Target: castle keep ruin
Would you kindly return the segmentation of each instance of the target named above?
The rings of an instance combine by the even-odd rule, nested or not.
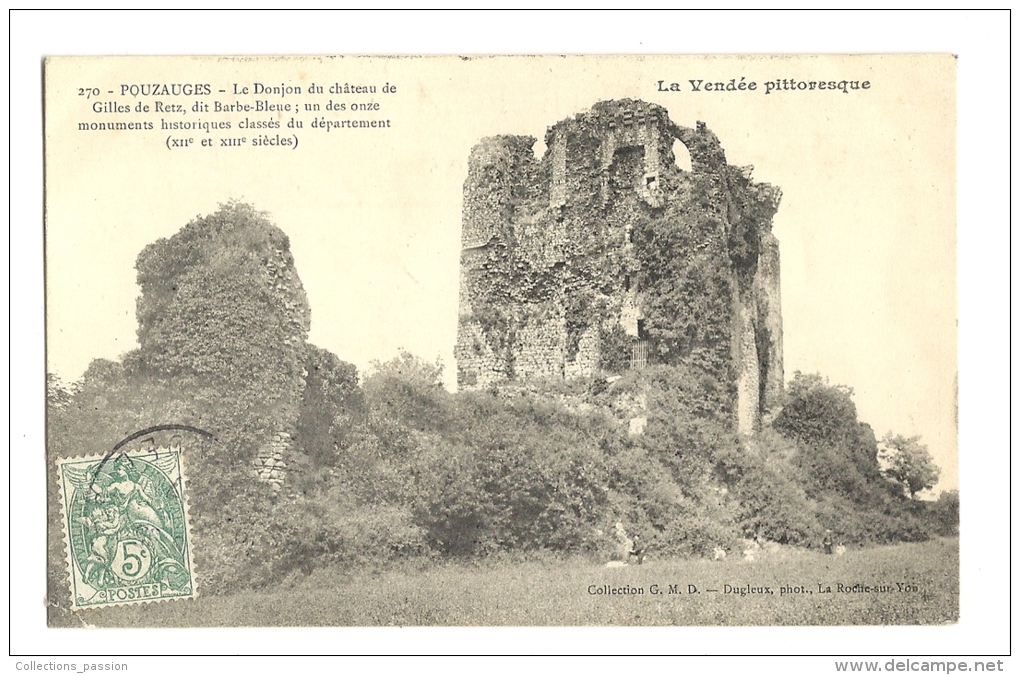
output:
[[[778,243],[770,228],[781,197],[778,188],[751,180],[751,167],[729,166],[718,138],[699,121],[694,129],[675,125],[661,106],[635,100],[600,101],[591,110],[559,122],[547,130],[545,156],[536,159],[531,136],[497,136],[484,139],[472,149],[464,188],[459,323],[456,348],[458,384],[463,388],[485,387],[500,382],[613,374],[658,363],[685,367],[723,383],[721,395],[741,432],[753,433],[766,413],[779,407],[783,389],[782,329]],[[690,171],[678,167],[674,151],[690,154]]]
[[[305,292],[296,271],[288,237],[251,206],[231,202],[210,216],[195,219],[172,237],[151,243],[140,254],[136,263],[141,293],[137,301],[139,350],[134,358],[145,371],[191,383],[194,392],[208,388],[224,399],[218,408],[223,418],[194,420],[215,429],[230,429],[249,425],[266,427],[255,434],[260,445],[252,450],[252,475],[280,491],[284,482],[308,378],[310,310]]]

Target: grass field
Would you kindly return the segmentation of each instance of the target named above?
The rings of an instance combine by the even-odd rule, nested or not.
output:
[[[51,626],[367,626],[386,625],[489,626],[512,625],[888,625],[952,623],[958,619],[959,555],[957,538],[944,538],[923,543],[851,550],[841,557],[779,546],[762,552],[755,560],[647,560],[644,565],[614,568],[579,558],[563,561],[525,562],[486,562],[372,571],[322,569],[263,590],[222,596],[206,595],[194,600],[51,614]],[[643,589],[643,594],[600,594],[607,586],[611,589]]]

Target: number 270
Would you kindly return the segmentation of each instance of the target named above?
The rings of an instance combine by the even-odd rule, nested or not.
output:
[[[78,96],[86,96],[88,99],[94,96],[98,97],[100,93],[99,88],[89,87],[84,88],[78,88]]]

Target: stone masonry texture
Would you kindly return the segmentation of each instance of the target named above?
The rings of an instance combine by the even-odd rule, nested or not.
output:
[[[751,180],[751,168],[729,165],[719,139],[700,121],[694,129],[674,124],[663,107],[636,100],[600,101],[589,110],[554,124],[546,131],[544,157],[535,157],[533,136],[499,136],[482,139],[471,151],[464,194],[458,336],[455,351],[459,387],[469,389],[516,381],[606,376],[658,363],[688,367],[719,379],[738,430],[753,434],[763,419],[781,405],[783,370],[779,245],[770,227],[781,197],[778,188]],[[690,172],[676,165],[677,152],[690,155]]]

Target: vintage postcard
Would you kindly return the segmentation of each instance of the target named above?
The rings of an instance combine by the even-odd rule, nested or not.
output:
[[[959,493],[957,464],[956,59],[948,54],[863,56],[53,57],[44,66],[48,545],[47,618],[51,626],[717,626],[954,624],[959,618]]]

